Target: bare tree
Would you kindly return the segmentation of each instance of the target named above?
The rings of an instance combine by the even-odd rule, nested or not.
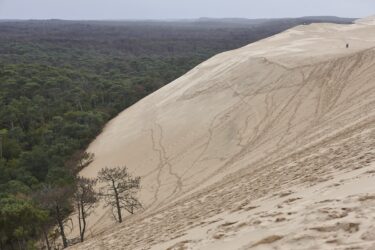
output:
[[[93,161],[95,156],[93,153],[89,153],[85,151],[81,150],[76,152],[75,152],[70,159],[65,162],[65,166],[72,171],[72,173],[76,174],[89,165]]]
[[[122,209],[126,209],[129,213],[133,214],[136,208],[142,208],[141,204],[136,197],[136,194],[140,187],[140,177],[133,177],[128,172],[126,167],[108,168],[107,167],[102,169],[98,174],[98,180],[106,185],[100,189],[100,194],[104,199],[106,206],[111,206],[113,210],[116,210],[117,214],[116,220],[120,223],[123,221],[122,216]]]
[[[55,226],[55,223],[51,220],[47,220],[42,226],[42,232],[46,246],[45,246],[47,250],[51,250],[52,248],[50,240],[49,230]]]
[[[83,242],[86,229],[86,223],[87,225],[86,219],[90,214],[97,203],[98,200],[96,192],[94,191],[94,187],[97,181],[96,179],[92,179],[81,177],[77,177],[76,182],[76,188],[74,196],[74,199],[77,211],[79,225],[80,237],[80,241]]]
[[[36,194],[36,198],[39,202],[42,207],[49,210],[52,216],[56,222],[58,226],[60,235],[63,243],[64,248],[68,247],[68,243],[65,232],[65,224],[67,221],[67,216],[72,212],[72,208],[70,203],[71,201],[71,196],[73,189],[69,186],[53,187],[49,185],[44,185],[40,191]]]

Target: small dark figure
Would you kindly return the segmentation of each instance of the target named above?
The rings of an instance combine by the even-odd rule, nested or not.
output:
[[[347,48],[349,48],[349,44],[347,42],[346,47]]]

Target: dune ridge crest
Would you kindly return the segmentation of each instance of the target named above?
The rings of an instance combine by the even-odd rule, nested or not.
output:
[[[375,25],[375,14],[374,16],[370,16],[366,18],[356,20],[355,23],[360,24]]]
[[[296,27],[274,36],[236,50],[220,54],[199,65],[188,73],[127,109],[109,123],[87,150],[97,155],[94,162],[80,173],[85,177],[95,177],[102,167],[125,165],[135,174],[142,176],[142,190],[139,196],[146,209],[127,219],[124,224],[113,226],[109,212],[99,207],[89,221],[91,238],[71,249],[271,249],[276,246],[282,249],[370,249],[375,246],[374,226],[375,202],[375,153],[375,24],[370,17],[351,25],[317,24]]]

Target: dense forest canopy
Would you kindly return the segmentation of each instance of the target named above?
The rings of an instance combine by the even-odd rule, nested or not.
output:
[[[0,249],[7,249],[17,245],[25,249],[33,247],[32,240],[38,239],[42,233],[54,226],[53,211],[43,206],[35,193],[47,186],[60,188],[73,183],[76,174],[82,166],[78,163],[85,155],[84,150],[93,138],[98,135],[106,122],[124,109],[183,74],[201,62],[220,52],[237,48],[300,24],[330,21],[350,24],[351,19],[343,19],[322,17],[316,18],[282,19],[277,20],[215,19],[184,20],[171,22],[153,21],[64,21],[57,20],[39,21],[0,21]],[[71,212],[69,204],[65,204],[64,216]]]

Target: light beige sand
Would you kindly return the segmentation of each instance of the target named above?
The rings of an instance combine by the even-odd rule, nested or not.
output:
[[[185,75],[124,111],[107,125],[103,132],[87,149],[96,155],[95,161],[80,174],[94,178],[102,167],[125,165],[135,174],[143,177],[140,198],[146,208],[120,225],[115,225],[111,218],[111,213],[99,207],[89,219],[89,240],[73,248],[78,249],[333,249],[366,249],[375,243],[374,229],[375,219],[374,198],[370,195],[375,195],[375,68],[375,18],[369,18],[352,25],[318,24],[297,27],[275,36],[236,50],[220,54],[203,63]]]

